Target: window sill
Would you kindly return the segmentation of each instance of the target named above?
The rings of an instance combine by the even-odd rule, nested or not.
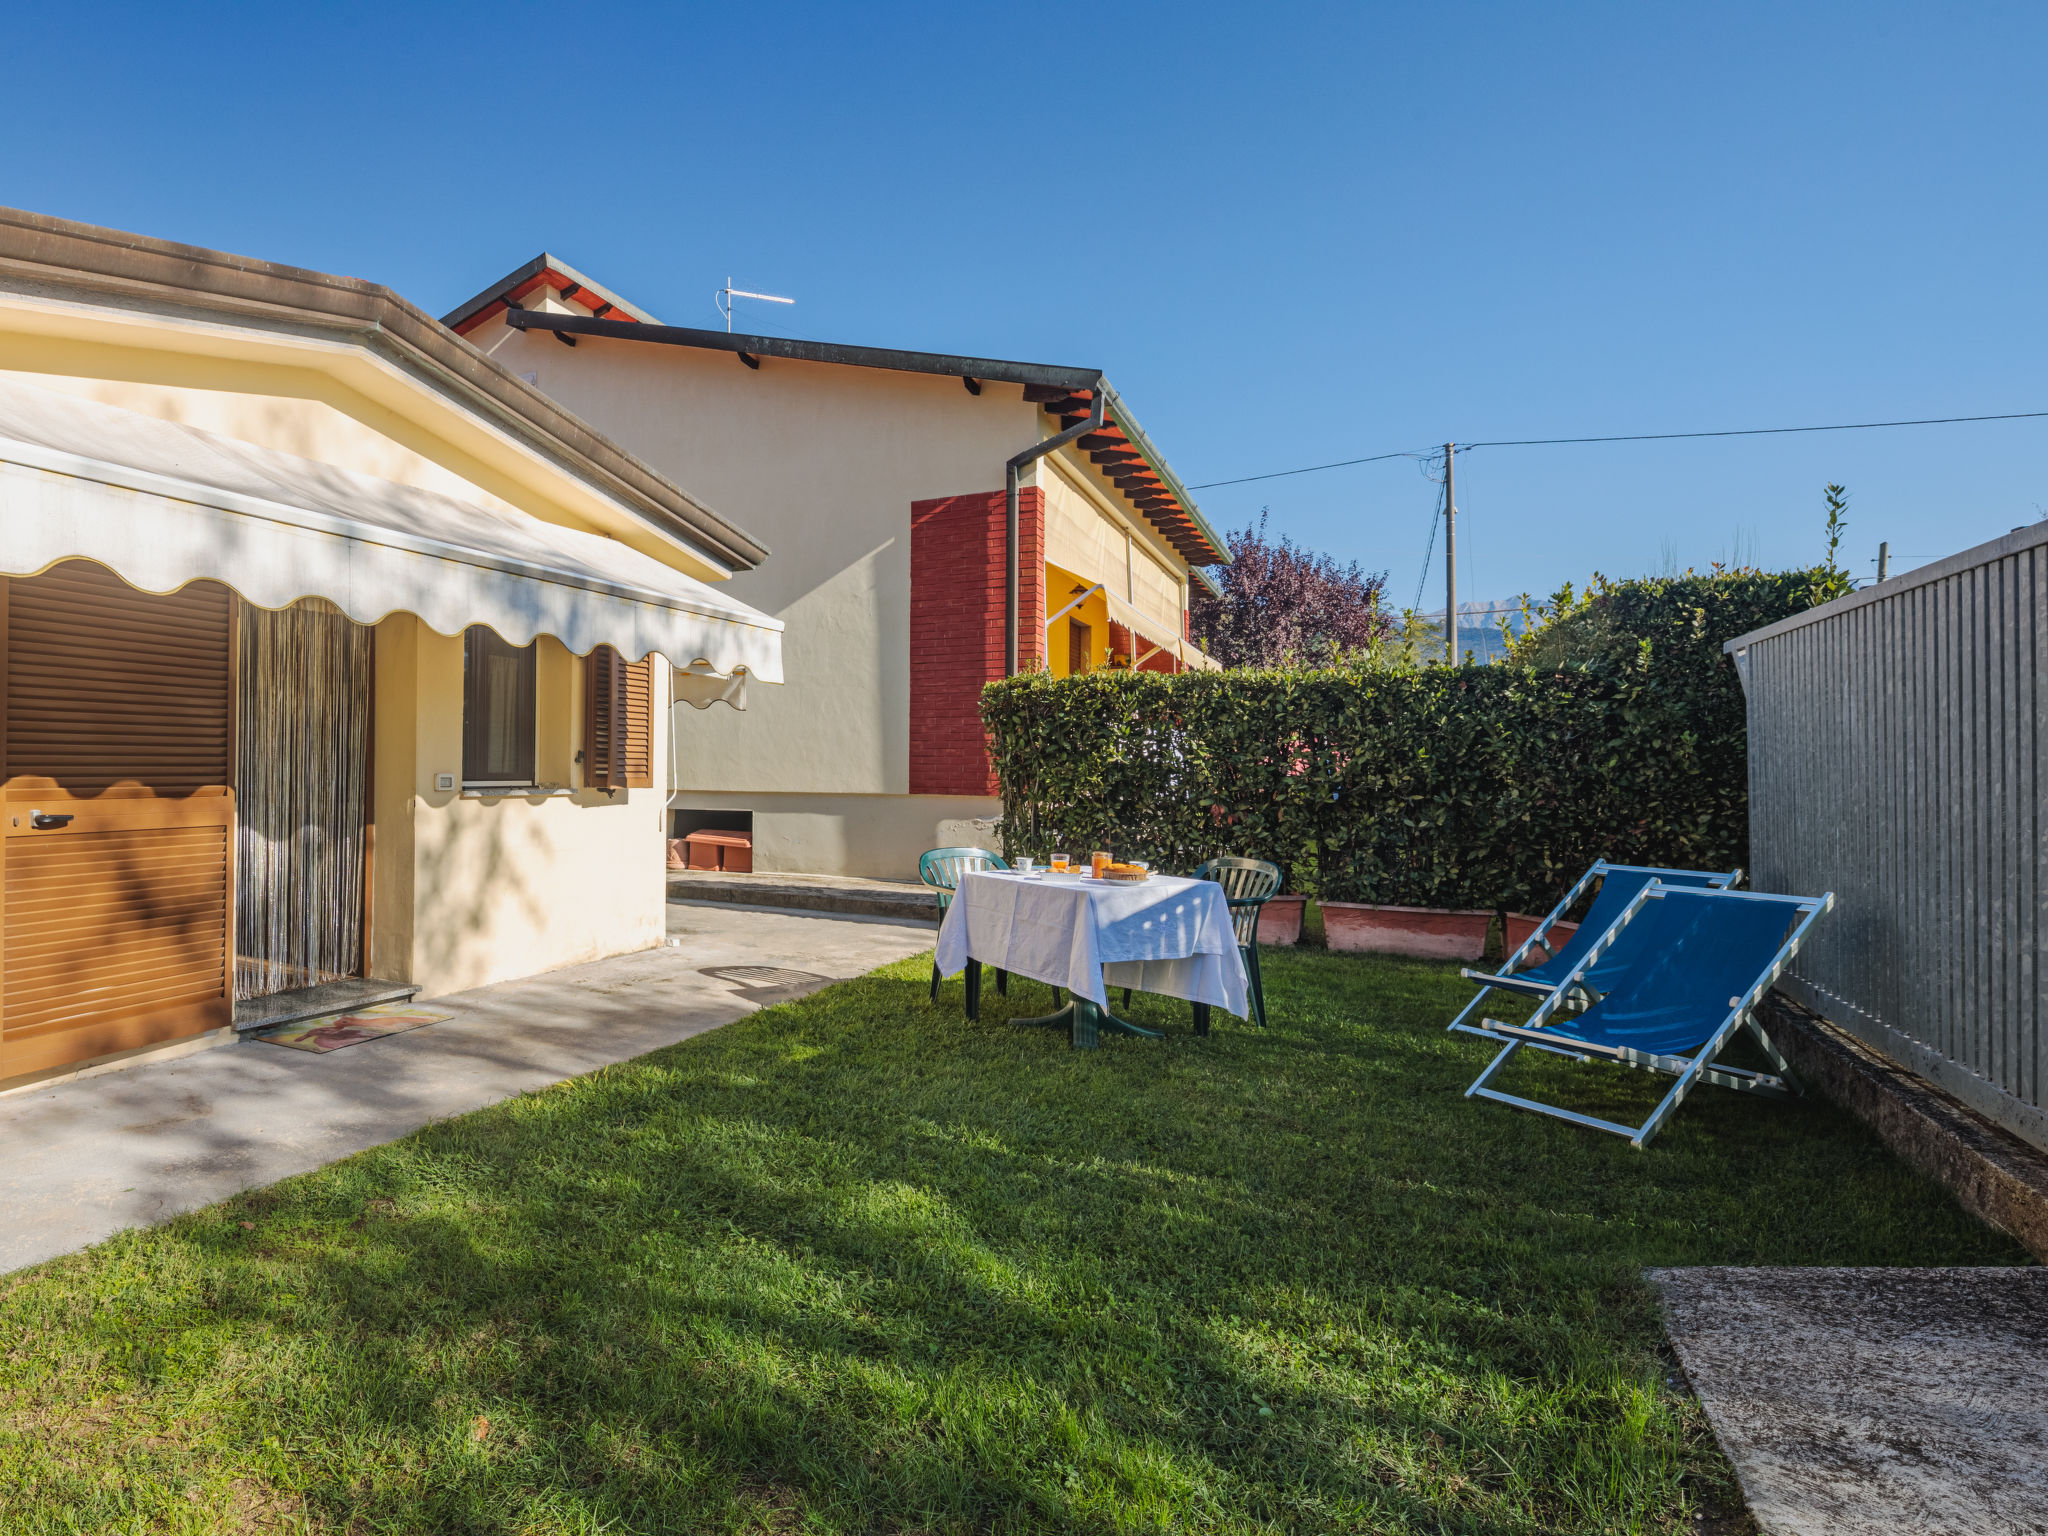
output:
[[[583,792],[569,786],[550,784],[515,785],[465,785],[460,792],[462,799],[541,799],[571,796]]]

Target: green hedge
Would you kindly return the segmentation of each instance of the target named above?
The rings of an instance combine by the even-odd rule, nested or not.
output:
[[[1543,911],[1595,857],[1700,868],[1747,863],[1745,730],[1740,688],[1720,643],[1841,589],[1825,572],[1744,573],[1601,585],[1591,598],[1560,603],[1550,624],[1516,651],[1541,656],[1564,634],[1578,634],[1585,659],[1534,665],[1159,674],[1110,670],[1062,680],[1040,672],[990,684],[982,705],[1006,802],[1005,845],[1016,854],[1103,848],[1183,871],[1220,852],[1265,858],[1283,867],[1289,887],[1333,900]]]

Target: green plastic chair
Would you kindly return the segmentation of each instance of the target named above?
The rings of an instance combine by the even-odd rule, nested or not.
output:
[[[942,918],[948,908],[963,874],[980,870],[1008,870],[1010,866],[998,855],[979,847],[959,846],[929,850],[920,856],[918,870],[920,881],[937,891]],[[931,999],[936,1002],[942,979],[935,959],[930,988]],[[1007,996],[1007,972],[997,970],[997,992]],[[971,964],[972,982],[978,983],[978,964]],[[978,984],[973,984],[969,990],[978,993]]]
[[[1239,947],[1247,968],[1255,1022],[1262,1028],[1268,1025],[1257,939],[1260,910],[1279,891],[1283,878],[1281,870],[1270,862],[1224,855],[1210,860],[1194,871],[1193,879],[1214,880],[1224,887]]]

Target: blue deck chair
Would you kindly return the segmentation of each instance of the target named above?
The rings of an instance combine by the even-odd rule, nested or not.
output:
[[[1523,1026],[1488,1019],[1455,1028],[1499,1042],[1503,1049],[1465,1092],[1628,1137],[1635,1147],[1644,1148],[1698,1081],[1779,1097],[1796,1096],[1788,1065],[1755,1019],[1753,1009],[1797,951],[1811,925],[1834,904],[1832,893],[1814,898],[1697,888],[1669,888],[1654,880],[1640,888],[1608,933],[1594,941]],[[1641,1126],[1625,1126],[1501,1092],[1487,1085],[1515,1052],[1525,1045],[1586,1060],[1603,1060],[1673,1076],[1678,1080]],[[1615,942],[1632,927],[1641,931],[1636,961],[1584,1012],[1565,1020],[1559,1011],[1586,993],[1583,984]],[[1751,1032],[1778,1070],[1775,1076],[1717,1064],[1717,1058],[1739,1030]]]
[[[1492,989],[1503,988],[1535,996],[1546,996],[1590,948],[1609,931],[1636,896],[1652,879],[1669,887],[1727,889],[1739,882],[1742,871],[1711,872],[1616,864],[1597,860],[1494,974],[1462,968],[1461,975],[1483,985],[1448,1028],[1459,1029]],[[1610,944],[1594,969],[1582,980],[1596,996],[1632,965],[1648,931],[1639,928]],[[1561,945],[1551,945],[1546,936],[1596,879],[1602,883],[1583,921]]]

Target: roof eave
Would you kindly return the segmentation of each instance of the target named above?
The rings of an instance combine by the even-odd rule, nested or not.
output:
[[[1151,467],[1158,473],[1216,557],[1210,564],[1230,564],[1232,559],[1228,546],[1205,517],[1183,484],[1112,386],[1105,379],[1103,386],[1109,411]]]
[[[214,319],[269,326],[296,324],[347,337],[457,399],[566,473],[601,492],[660,534],[731,570],[750,570],[768,557],[768,549],[417,307],[380,284],[172,242],[12,208],[0,207],[0,269],[42,286],[83,290],[164,304]]]
[[[1103,378],[1100,370],[804,340],[526,311],[509,311],[506,323],[517,328],[722,351],[736,354],[976,379],[980,381],[1092,390]]]
[[[523,310],[507,310],[504,319],[512,328],[728,352],[748,359],[773,358],[972,379],[979,384],[1004,383],[1035,389],[1088,393],[1101,388],[1110,414],[1181,506],[1212,558],[1204,564],[1230,564],[1230,550],[1099,369],[812,341]]]
[[[441,323],[450,329],[460,331],[461,327],[535,278],[552,272],[566,279],[575,288],[596,297],[600,303],[632,316],[639,323],[658,324],[656,318],[642,307],[627,300],[550,253],[542,253],[479,292],[441,318]]]

